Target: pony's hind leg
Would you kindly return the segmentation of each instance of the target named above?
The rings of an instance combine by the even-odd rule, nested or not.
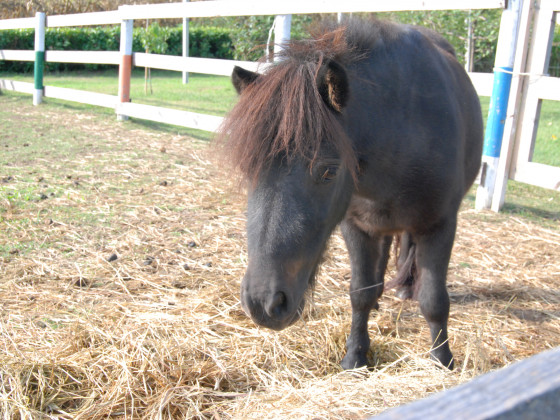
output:
[[[432,340],[431,355],[444,366],[453,369],[453,357],[449,347],[447,327],[450,303],[446,285],[446,279],[456,228],[456,220],[453,216],[452,220],[448,220],[431,233],[426,235],[417,236],[416,259],[418,274],[418,299],[422,313],[428,323]]]
[[[391,236],[371,236],[358,228],[351,221],[344,221],[341,226],[342,232],[349,252],[352,270],[352,276],[350,290],[350,294],[352,309],[352,322],[350,334],[346,342],[347,352],[341,364],[344,369],[351,369],[367,365],[367,353],[369,349],[370,341],[368,333],[368,321],[370,310],[379,308],[377,301],[383,292],[384,274],[386,270],[392,238]]]

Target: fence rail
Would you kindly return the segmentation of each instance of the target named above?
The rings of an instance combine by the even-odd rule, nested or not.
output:
[[[522,361],[500,370],[478,377],[465,384],[419,401],[390,410],[369,420],[397,420],[401,419],[414,420],[442,420],[446,419],[463,420],[481,419],[492,420],[506,419],[511,420],[544,419],[557,419],[560,412],[560,348],[556,348]]]

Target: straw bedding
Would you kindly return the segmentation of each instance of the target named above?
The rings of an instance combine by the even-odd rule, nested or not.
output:
[[[246,264],[244,198],[232,173],[215,159],[213,146],[182,136],[115,123],[113,117],[101,118],[78,112],[79,123],[70,123],[75,114],[46,108],[39,111],[3,100],[12,109],[14,120],[24,119],[47,137],[64,124],[80,146],[74,154],[46,153],[2,170],[6,188],[27,188],[29,184],[47,185],[56,193],[20,206],[3,197],[1,218],[3,249],[12,249],[0,258],[0,411],[3,419],[200,418],[361,418],[450,387],[560,344],[560,231],[557,226],[508,215],[476,212],[466,203],[463,208],[449,274],[449,289],[451,297],[450,338],[458,369],[450,373],[433,365],[428,356],[429,332],[416,303],[400,301],[389,291],[381,298],[380,311],[372,315],[370,322],[372,368],[343,373],[339,367],[351,318],[348,290],[350,269],[342,238],[336,232],[303,320],[279,333],[258,328],[244,315],[239,303],[239,285]]]

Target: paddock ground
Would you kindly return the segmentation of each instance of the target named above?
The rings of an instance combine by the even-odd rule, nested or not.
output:
[[[535,191],[548,210],[525,208],[499,214],[473,211],[472,197],[466,199],[460,214],[457,237],[449,272],[449,289],[452,303],[449,330],[457,367],[452,373],[433,365],[428,356],[429,332],[416,303],[399,301],[390,290],[381,298],[380,311],[370,316],[371,349],[369,355],[372,368],[343,373],[339,367],[351,318],[348,291],[350,269],[341,235],[335,234],[303,321],[279,333],[258,328],[244,315],[238,300],[240,281],[246,263],[244,193],[234,173],[217,158],[214,146],[175,129],[133,122],[117,123],[113,114],[53,100],[34,108],[28,96],[6,93],[0,97],[0,410],[3,419],[284,418],[357,419],[441,391],[560,344],[560,194]]]

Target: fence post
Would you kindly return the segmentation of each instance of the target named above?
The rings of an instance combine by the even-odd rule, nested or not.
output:
[[[503,135],[512,76],[520,17],[522,0],[508,0],[508,8],[502,13],[494,71],[494,80],[484,141],[480,184],[477,190],[475,205],[475,209],[489,209],[492,203]]]
[[[274,30],[275,34],[274,49],[275,58],[277,55],[284,47],[283,45],[285,42],[290,40],[291,27],[291,23],[292,15],[278,15],[275,17]]]
[[[130,102],[130,85],[132,65],[132,52],[133,30],[133,19],[126,19],[122,21],[121,26],[120,45],[121,61],[119,67],[119,88],[118,90],[119,104],[123,103]],[[117,120],[122,121],[128,119],[128,116],[119,113],[119,105],[117,105]]]
[[[189,57],[189,18],[184,16],[183,21],[182,44],[182,57]],[[183,70],[182,75],[183,84],[187,84],[189,77],[189,73]],[[183,2],[188,2],[191,0],[183,0]]]
[[[46,14],[41,12],[36,12],[35,39],[35,50],[34,73],[34,82],[33,105],[38,105],[42,103],[44,86],[43,85],[45,54],[45,32]]]

